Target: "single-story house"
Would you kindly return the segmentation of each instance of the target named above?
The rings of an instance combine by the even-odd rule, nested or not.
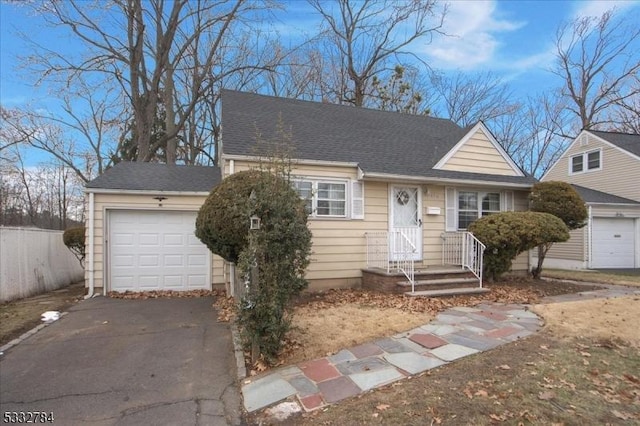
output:
[[[545,266],[564,269],[640,268],[640,135],[590,130],[583,130],[541,179],[543,181],[565,181],[573,184],[588,206],[588,220],[585,227],[571,232],[570,241],[554,245],[545,258]]]
[[[89,250],[87,281],[94,291],[195,288],[226,284],[233,280],[230,266],[214,255],[203,261],[204,249],[193,236],[195,213],[212,187],[220,179],[242,170],[258,167],[262,159],[258,140],[271,141],[277,139],[279,127],[289,133],[292,152],[292,184],[307,202],[310,214],[308,224],[313,234],[312,261],[306,274],[311,290],[360,286],[367,271],[378,269],[389,275],[398,270],[409,279],[418,280],[412,272],[453,264],[478,276],[483,253],[478,242],[465,228],[477,218],[496,212],[528,209],[528,193],[536,180],[521,170],[482,122],[464,129],[447,119],[296,100],[225,90],[222,94],[222,145],[219,168],[121,163],[87,185],[89,212],[87,237]],[[191,279],[190,257],[179,255],[197,249],[192,262],[209,264]],[[528,255],[522,255],[514,262],[513,271],[529,270]],[[179,244],[154,248],[161,241],[168,241],[178,235]],[[141,266],[148,266],[152,274],[142,273]]]

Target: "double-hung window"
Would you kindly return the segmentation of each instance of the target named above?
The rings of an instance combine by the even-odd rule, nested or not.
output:
[[[343,180],[332,180],[308,178],[298,179],[293,181],[293,186],[301,197],[305,200],[307,212],[311,218],[343,218],[362,219],[364,202],[363,197],[362,182]]]
[[[447,188],[446,199],[447,208],[446,219],[446,226],[448,231],[463,230],[467,229],[470,224],[481,217],[507,210],[513,210],[513,192],[509,191],[477,191],[451,188]]]
[[[593,151],[585,152],[571,156],[569,165],[570,169],[570,174],[576,174],[591,171],[597,170],[601,169],[601,150],[595,150]]]

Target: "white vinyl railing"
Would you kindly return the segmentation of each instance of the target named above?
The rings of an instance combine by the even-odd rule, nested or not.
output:
[[[415,280],[415,263],[414,258],[417,248],[413,242],[410,235],[408,235],[401,230],[397,230],[389,232],[385,231],[377,232],[368,232],[364,234],[367,240],[367,267],[381,269],[387,272],[398,271],[403,273],[412,286],[412,292],[414,292]]]
[[[442,250],[442,258],[443,264],[454,265],[460,265],[461,267],[470,271],[479,279],[480,288],[482,288],[483,253],[486,247],[471,232],[463,231],[458,232],[446,232],[442,233],[441,237],[443,241]]]

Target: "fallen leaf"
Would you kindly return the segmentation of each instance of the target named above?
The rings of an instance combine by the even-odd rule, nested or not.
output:
[[[476,391],[474,395],[477,396],[487,397],[488,396],[488,392],[485,390],[481,390],[483,389]]]
[[[380,414],[376,412],[372,414],[372,417],[377,418],[379,415]]]
[[[501,365],[495,368],[498,368],[504,370],[509,370],[511,369],[509,365],[505,364]]]
[[[499,421],[505,421],[506,419],[506,417],[502,415],[490,414],[489,416],[492,420]]]
[[[584,357],[591,357],[591,354],[587,352],[581,351],[580,354]]]
[[[612,410],[611,413],[617,418],[623,420],[628,420],[633,418],[634,417],[630,414],[616,410]]]
[[[377,410],[382,411],[386,410],[391,407],[387,404],[380,404],[376,406],[376,408]]]
[[[555,396],[554,392],[550,391],[546,391],[544,392],[540,392],[538,395],[538,399],[543,400],[550,400],[554,398]]]
[[[464,394],[470,399],[474,398],[473,397],[473,395],[470,389],[469,388],[465,388],[463,391]]]

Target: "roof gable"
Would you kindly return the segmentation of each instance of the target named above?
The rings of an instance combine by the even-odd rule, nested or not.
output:
[[[640,161],[640,135],[598,131],[583,129],[575,138],[539,180],[543,181],[548,180],[548,178],[559,173],[558,166],[562,171],[569,162],[569,157],[599,148],[588,142],[591,136],[591,140],[603,147],[609,147],[623,154]],[[563,178],[568,174],[563,172]],[[553,178],[558,178],[558,175]]]
[[[590,130],[585,130],[588,132],[604,141],[605,141],[623,150],[639,159],[640,159],[640,134],[631,134],[615,132],[610,132]]]
[[[138,162],[120,162],[107,170],[102,174],[85,185],[91,193],[91,189],[133,191],[156,191],[179,192],[208,192],[220,182],[221,176],[219,167],[178,165],[170,165],[158,163]]]
[[[433,169],[437,162],[455,146],[468,132],[450,120],[340,105],[280,98],[255,94],[224,90],[222,94],[223,158],[238,156],[251,157],[259,154],[255,149],[257,133],[261,140],[275,140],[279,123],[290,133],[294,152],[292,156],[299,160],[327,161],[357,164],[365,176],[374,174],[381,175],[411,176],[418,178],[431,177],[465,179],[465,172]],[[521,179],[523,184],[530,184],[536,180],[521,174],[516,176]],[[486,179],[500,181],[501,176]],[[477,171],[489,176],[487,171]],[[468,180],[474,179],[469,172]]]
[[[525,176],[521,170],[510,157],[482,122],[478,122],[475,126],[473,126],[461,140],[434,166],[435,169],[452,170],[480,173],[487,173],[510,176]]]

